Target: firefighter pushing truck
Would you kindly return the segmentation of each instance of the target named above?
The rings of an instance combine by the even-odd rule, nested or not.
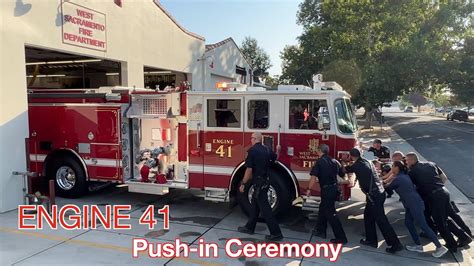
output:
[[[323,82],[315,78],[313,87],[301,85],[279,85],[276,91],[257,87],[241,87],[235,84],[219,84],[217,91],[189,91],[184,88],[169,89],[164,91],[118,87],[102,87],[98,89],[57,90],[35,89],[29,91],[29,137],[27,141],[29,171],[38,173],[42,177],[55,180],[56,192],[63,197],[79,197],[88,191],[89,182],[109,182],[126,184],[131,192],[163,195],[168,193],[170,188],[203,190],[205,199],[215,201],[228,201],[233,198],[238,198],[244,210],[250,205],[253,186],[242,193],[237,190],[244,173],[244,161],[252,132],[262,132],[263,138],[262,143],[276,151],[276,146],[281,146],[279,160],[273,166],[270,173],[269,201],[275,214],[285,210],[308,188],[309,172],[317,157],[317,149],[320,144],[329,144],[332,157],[342,159],[347,157],[349,150],[357,145],[357,125],[349,95],[336,82]],[[341,184],[341,201],[350,198],[350,184]],[[316,203],[320,191],[316,187],[306,204],[310,207],[311,197]]]

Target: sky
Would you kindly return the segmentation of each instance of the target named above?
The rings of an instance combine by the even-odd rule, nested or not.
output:
[[[263,48],[270,56],[272,66],[269,70],[270,75],[277,75],[281,74],[281,64],[280,53],[286,45],[290,45],[298,43],[296,39],[302,32],[302,27],[296,24],[296,14],[300,0],[160,0],[160,2],[177,21],[177,22],[188,30],[206,38],[206,44],[210,44],[219,42],[231,36],[239,46],[245,37],[249,36],[257,39],[259,46]]]

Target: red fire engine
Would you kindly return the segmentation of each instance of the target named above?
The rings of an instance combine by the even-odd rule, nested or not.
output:
[[[315,82],[314,87],[291,85],[279,86],[277,90],[266,90],[262,88],[239,88],[219,85],[220,91],[208,92],[177,90],[157,91],[153,90],[118,87],[110,87],[91,90],[52,90],[38,89],[29,91],[29,131],[28,148],[29,170],[49,179],[55,179],[57,193],[66,197],[79,197],[87,191],[89,182],[94,181],[122,183],[127,184],[129,191],[162,195],[168,193],[170,188],[203,190],[206,200],[227,201],[237,196],[244,208],[251,200],[250,193],[239,194],[237,187],[244,174],[244,161],[252,132],[262,132],[264,144],[275,150],[277,146],[281,146],[278,162],[271,168],[269,198],[275,213],[286,209],[304,192],[309,180],[309,172],[317,157],[316,149],[324,142],[331,147],[331,156],[338,158],[347,156],[349,150],[357,145],[356,122],[349,96],[336,82]],[[342,185],[341,201],[350,198],[350,185]],[[320,192],[317,188],[312,194],[316,199]]]

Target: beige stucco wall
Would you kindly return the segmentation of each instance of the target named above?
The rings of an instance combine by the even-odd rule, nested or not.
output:
[[[204,40],[192,36],[181,29],[151,0],[122,1],[124,7],[119,7],[112,1],[72,0],[72,2],[106,14],[107,40],[107,52],[101,52],[62,43],[61,25],[56,25],[61,2],[52,0],[22,1],[26,5],[18,9],[14,0],[8,1],[0,1],[0,127],[0,213],[15,208],[22,202],[21,194],[22,182],[20,177],[12,176],[11,172],[15,170],[25,170],[24,138],[28,135],[25,57],[24,47],[26,45],[83,55],[120,61],[122,62],[122,85],[143,87],[144,83],[143,66],[148,66],[189,73],[193,87],[197,84],[202,84],[200,65],[196,60],[204,54]],[[29,5],[29,12],[20,16],[18,11],[27,10]]]

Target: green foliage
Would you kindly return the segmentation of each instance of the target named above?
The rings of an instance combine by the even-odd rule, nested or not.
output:
[[[259,47],[256,39],[249,37],[245,37],[241,45],[240,49],[244,56],[251,66],[253,70],[254,76],[268,76],[268,69],[272,66],[269,55],[262,49],[264,48]]]
[[[450,97],[446,94],[437,94],[439,95],[435,95],[432,99],[435,107],[445,107],[449,105],[450,103]]]
[[[337,1],[305,0],[300,5],[300,9],[297,15],[297,22],[303,26],[303,32],[299,39],[299,45],[285,47],[281,54],[283,63],[281,81],[288,83],[307,84],[313,73],[324,73],[324,80],[334,80],[342,84],[352,94],[354,103],[370,109],[396,99],[398,95],[414,91],[423,92],[429,89],[432,84],[447,84],[451,69],[461,65],[461,59],[454,60],[472,25],[469,16],[473,5],[466,1],[454,1],[432,4],[428,1],[405,0],[393,1]],[[460,80],[465,81],[465,75],[460,73]],[[460,94],[466,90],[458,89]]]
[[[331,62],[324,67],[322,72],[324,80],[335,80],[350,94],[355,94],[359,89],[362,84],[362,73],[357,64],[354,60],[336,60]]]
[[[417,92],[412,92],[414,93],[410,93],[408,97],[411,104],[416,107],[419,107],[428,103],[427,98],[423,95],[422,94]]]
[[[280,84],[279,81],[279,77],[278,75],[270,76],[269,75],[265,77],[264,81],[265,85],[267,85],[271,87],[271,88],[275,88]]]
[[[462,47],[454,60],[455,67],[453,67],[451,72],[450,87],[453,93],[456,97],[456,101],[461,104],[468,106],[474,106],[474,37],[471,36],[465,40]]]

